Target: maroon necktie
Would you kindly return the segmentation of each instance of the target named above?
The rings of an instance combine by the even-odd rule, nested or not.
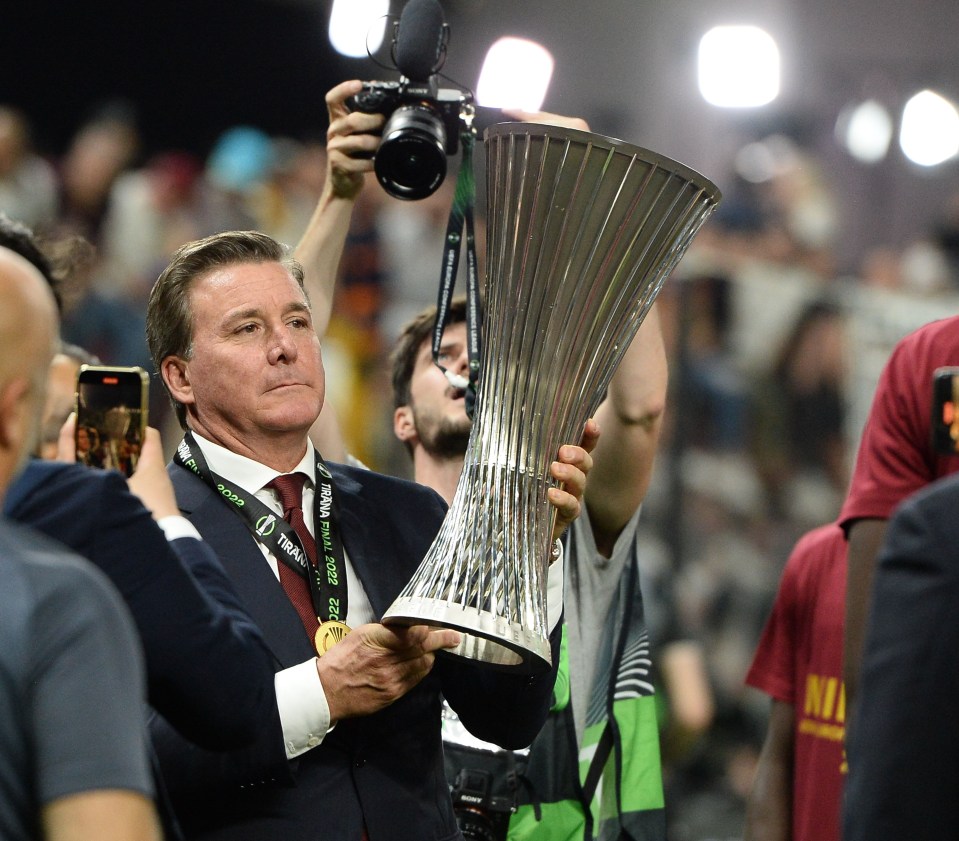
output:
[[[279,475],[267,485],[277,491],[283,510],[284,517],[297,534],[312,565],[316,566],[316,548],[314,539],[307,528],[302,507],[302,489],[307,477],[301,473]],[[278,565],[281,584],[301,617],[311,641],[314,637],[319,625],[306,580],[278,559]],[[368,835],[364,826],[361,841],[368,841]]]
[[[277,491],[283,510],[284,519],[291,525],[299,539],[312,566],[316,566],[316,549],[315,542],[306,525],[302,508],[302,490],[307,477],[301,473],[279,475],[267,485]],[[277,559],[280,582],[301,618],[311,642],[319,626],[318,619],[313,605],[307,580],[292,569],[281,559]]]

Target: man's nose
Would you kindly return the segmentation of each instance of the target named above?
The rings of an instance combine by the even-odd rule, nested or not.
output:
[[[469,368],[468,349],[464,347],[464,348],[454,362],[453,373],[466,374]]]
[[[281,361],[293,362],[297,357],[298,353],[298,347],[294,337],[288,328],[284,327],[274,331],[272,338],[272,343],[268,354],[270,363],[275,364]]]

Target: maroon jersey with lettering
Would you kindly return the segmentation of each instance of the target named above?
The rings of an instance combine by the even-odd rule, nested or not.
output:
[[[795,706],[795,752],[793,780],[793,841],[838,841],[840,834],[840,806],[845,764],[843,744],[846,709],[842,675],[842,650],[846,580],[846,542],[840,526],[832,524],[810,531],[798,541],[785,566],[772,611],[765,627],[745,682],[776,699]]]

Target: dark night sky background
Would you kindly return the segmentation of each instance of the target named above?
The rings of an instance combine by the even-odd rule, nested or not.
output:
[[[910,164],[894,148],[881,165],[864,168],[839,149],[834,132],[836,117],[848,103],[875,96],[897,114],[910,93],[930,85],[959,100],[959,64],[956,60],[957,0],[925,0],[907,15],[900,0],[441,0],[451,31],[449,58],[444,70],[459,88],[475,84],[486,48],[503,33],[533,38],[551,50],[558,61],[544,110],[584,116],[595,130],[662,152],[706,173],[721,186],[731,178],[733,157],[741,146],[773,130],[787,130],[819,155],[844,204],[843,261],[851,265],[866,248],[878,242],[902,245],[936,222],[948,196],[959,191],[959,159],[927,172]],[[156,150],[185,149],[204,155],[223,131],[236,124],[253,124],[273,135],[318,136],[326,130],[325,91],[346,78],[395,79],[397,75],[368,61],[338,57],[327,42],[329,0],[3,0],[0,22],[0,102],[20,106],[32,120],[37,147],[55,159],[92,109],[113,96],[135,103],[144,159]],[[756,114],[731,113],[705,104],[695,87],[695,50],[699,36],[714,24],[747,20],[768,28],[783,50],[783,90],[778,102]],[[390,0],[391,13],[399,15],[406,0]]]
[[[326,37],[329,3],[271,2],[267,0],[132,2],[93,0],[60,2],[29,0],[22,3],[5,3],[0,33],[0,100],[20,107],[32,120],[37,145],[44,151],[56,155],[87,116],[111,97],[133,103],[146,150],[183,147],[203,154],[223,129],[239,123],[254,124],[271,133],[299,136],[323,133],[327,121],[323,95],[333,83],[356,74],[367,62],[345,61],[333,52]]]

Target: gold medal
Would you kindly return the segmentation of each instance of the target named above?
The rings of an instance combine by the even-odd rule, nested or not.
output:
[[[335,620],[329,620],[321,623],[315,635],[315,646],[319,656],[323,655],[344,638],[351,630],[349,626],[343,622]]]

